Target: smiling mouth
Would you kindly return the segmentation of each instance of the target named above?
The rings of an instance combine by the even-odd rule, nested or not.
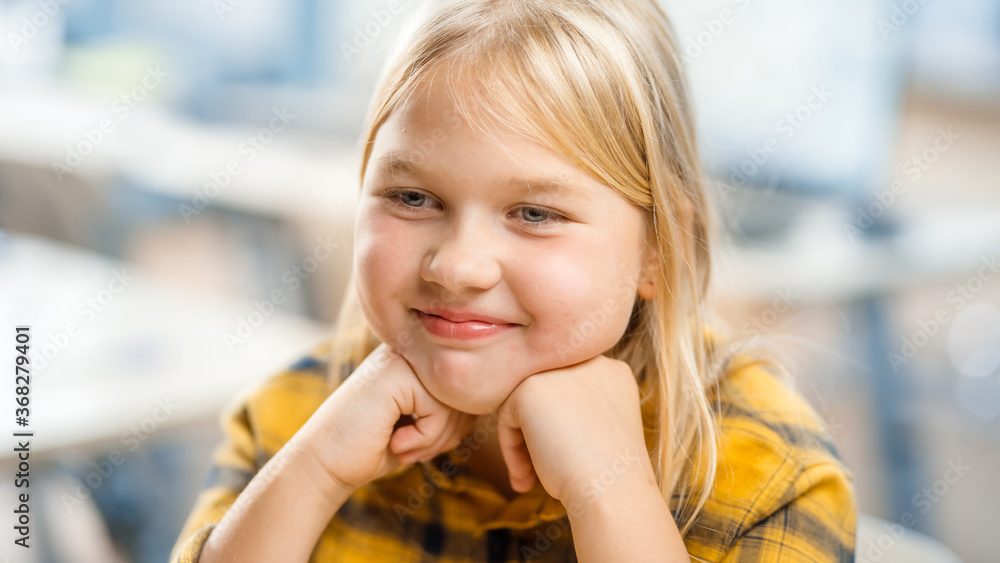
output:
[[[456,340],[472,340],[486,338],[505,332],[519,325],[508,323],[499,324],[480,320],[470,320],[458,322],[450,320],[441,316],[428,313],[415,309],[414,311],[424,327],[430,333],[441,338]]]
[[[426,310],[413,309],[426,315],[439,317],[451,322],[457,323],[466,322],[476,322],[499,325],[514,324],[498,317],[477,311],[458,309],[452,309],[437,307],[431,307]]]
[[[511,324],[513,323],[496,322],[496,321],[480,319],[471,319],[455,320],[442,315],[439,315],[418,311],[426,315],[434,317],[441,318],[449,322],[458,323],[475,323],[495,325],[504,325]]]

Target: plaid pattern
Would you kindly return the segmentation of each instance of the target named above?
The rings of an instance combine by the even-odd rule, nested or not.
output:
[[[692,560],[719,562],[782,561],[854,561],[856,506],[851,475],[843,465],[822,421],[801,396],[786,387],[760,365],[742,356],[732,362],[716,396],[721,433],[718,472],[712,495],[684,540]],[[560,502],[547,495],[541,485],[508,501],[465,466],[473,441],[428,461],[405,466],[358,489],[331,520],[315,548],[311,561],[344,563],[397,562],[557,562],[576,561],[568,515]],[[291,367],[269,379],[222,417],[226,439],[217,449],[212,470],[172,553],[172,563],[196,563],[206,538],[256,472],[299,429],[328,395],[329,343],[325,343]],[[341,366],[342,373],[351,373],[354,366]]]

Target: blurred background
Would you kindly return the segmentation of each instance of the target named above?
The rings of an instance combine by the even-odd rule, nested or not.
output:
[[[6,335],[0,363],[14,365],[14,326],[29,326],[33,353],[29,424],[16,426],[13,382],[3,385],[0,418],[9,432],[31,429],[31,550],[11,546],[16,533],[5,523],[0,553],[15,562],[164,562],[205,476],[212,448],[219,439],[218,414],[235,396],[295,360],[328,335],[349,273],[360,155],[356,146],[364,113],[386,50],[416,9],[417,1],[262,0],[258,1],[0,0],[0,315]],[[703,156],[725,225],[713,277],[719,325],[751,343],[771,344],[830,426],[839,450],[854,474],[865,530],[858,544],[858,561],[992,561],[999,490],[993,482],[1000,454],[1000,0],[828,0],[805,3],[788,0],[662,0],[673,19],[692,84]],[[0,458],[2,507],[16,506],[14,438],[7,437]]]

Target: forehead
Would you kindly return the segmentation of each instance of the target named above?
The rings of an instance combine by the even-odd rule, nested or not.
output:
[[[412,90],[389,115],[376,134],[369,169],[375,178],[404,177],[438,182],[446,177],[464,180],[490,178],[489,186],[498,189],[564,198],[591,199],[606,187],[576,167],[565,157],[553,151],[512,126],[510,120],[501,119],[502,112],[479,93],[479,85],[466,80],[455,81],[439,70],[419,80]]]

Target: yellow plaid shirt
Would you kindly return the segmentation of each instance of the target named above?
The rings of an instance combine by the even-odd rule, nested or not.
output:
[[[786,387],[761,365],[742,357],[732,361],[719,388],[720,455],[713,494],[684,540],[692,561],[733,562],[768,561],[854,561],[856,506],[852,477],[839,458],[828,431],[817,414],[800,395]],[[566,509],[539,486],[508,501],[487,481],[470,471],[465,463],[471,448],[460,446],[431,460],[403,467],[356,490],[328,524],[309,561],[338,563],[407,562],[562,562],[577,561]],[[329,343],[324,343],[288,369],[270,378],[222,417],[226,438],[214,454],[214,465],[172,552],[172,563],[196,563],[205,540],[253,476],[297,431],[328,395]],[[339,374],[351,374],[354,365],[340,366]]]

